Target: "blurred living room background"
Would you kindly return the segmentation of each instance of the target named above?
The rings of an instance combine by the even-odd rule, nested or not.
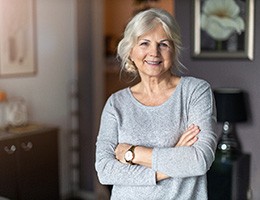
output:
[[[239,2],[254,3],[254,8],[248,12],[255,12],[255,20],[250,29],[254,32],[253,43],[253,58],[236,57],[228,58],[211,57],[197,58],[193,55],[194,19],[193,11],[195,2],[203,2],[207,0],[155,0],[151,1],[125,0],[31,0],[33,8],[33,39],[35,61],[31,73],[21,73],[5,74],[3,67],[3,57],[0,53],[0,90],[5,92],[7,101],[15,97],[22,98],[26,103],[29,124],[50,127],[51,133],[57,133],[57,143],[53,142],[48,143],[48,137],[42,137],[47,143],[42,146],[46,149],[46,153],[41,155],[48,157],[48,150],[56,144],[57,157],[54,156],[55,165],[51,165],[57,168],[57,175],[58,193],[60,199],[98,199],[102,200],[109,199],[109,188],[99,185],[94,167],[95,157],[95,145],[101,111],[108,96],[113,92],[130,84],[119,79],[119,64],[115,57],[115,49],[127,22],[136,12],[148,6],[165,8],[175,16],[181,28],[183,47],[181,61],[188,69],[185,75],[190,75],[207,80],[213,88],[240,88],[245,94],[248,114],[246,122],[236,124],[236,133],[240,143],[242,151],[250,156],[250,163],[247,170],[249,183],[247,199],[254,200],[260,199],[260,161],[259,157],[260,151],[258,147],[260,140],[260,94],[259,90],[260,78],[260,29],[258,21],[260,13],[260,2],[256,0],[235,0],[240,6]],[[6,147],[5,142],[10,138],[9,134],[15,135],[19,133],[0,133],[0,147]],[[50,165],[44,166],[33,160],[29,160],[26,165],[37,166],[38,174]],[[1,39],[3,24],[0,24],[0,52],[4,51],[1,46]],[[222,132],[223,123],[218,123],[218,131]],[[26,148],[34,148],[31,143],[27,143]],[[0,0],[0,7],[5,4],[6,0]],[[24,199],[19,196],[20,190],[16,199]],[[1,158],[0,165],[9,167],[3,164]],[[15,191],[19,190],[20,186],[16,186]],[[12,2],[21,1],[25,0],[13,0]],[[241,180],[237,179],[235,185]],[[5,196],[0,193],[0,198]],[[27,185],[29,191],[31,186]]]

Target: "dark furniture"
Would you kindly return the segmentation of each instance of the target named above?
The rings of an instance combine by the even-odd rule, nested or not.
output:
[[[247,200],[248,192],[250,188],[250,179],[249,181],[250,173],[250,155],[242,153],[238,154],[224,154],[217,151],[215,160],[211,168],[207,173],[208,183],[208,192],[209,200]]]
[[[5,197],[14,200],[58,200],[59,198],[58,154],[58,129],[56,128],[34,125],[13,129],[4,132],[0,132],[0,197]]]

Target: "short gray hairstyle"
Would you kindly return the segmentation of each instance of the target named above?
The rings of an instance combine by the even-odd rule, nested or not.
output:
[[[179,59],[182,45],[179,26],[176,21],[174,17],[166,11],[158,8],[152,8],[147,10],[140,12],[133,17],[126,27],[124,33],[122,40],[119,43],[117,49],[117,55],[119,59],[120,57],[122,70],[132,73],[137,75],[137,71],[134,63],[130,59],[130,53],[137,41],[138,37],[146,33],[154,28],[159,24],[161,24],[169,39],[173,42],[174,46],[174,52],[173,57],[174,63],[173,70],[177,72],[182,72],[185,68]]]

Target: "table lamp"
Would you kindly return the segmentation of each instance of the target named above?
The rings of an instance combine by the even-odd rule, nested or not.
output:
[[[218,150],[222,152],[233,153],[240,153],[241,151],[241,147],[238,139],[236,133],[235,124],[239,122],[245,122],[247,119],[247,115],[244,95],[243,91],[239,89],[235,88],[220,88],[214,90],[214,94],[216,102],[217,114],[217,121],[221,123],[223,123],[222,131],[222,135],[219,141],[218,146]]]

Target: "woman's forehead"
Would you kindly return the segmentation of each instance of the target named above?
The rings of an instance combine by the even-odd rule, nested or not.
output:
[[[144,32],[137,37],[137,40],[139,40],[147,37],[154,36],[154,35],[159,36],[165,39],[169,39],[169,37],[165,30],[161,24],[157,24],[159,25],[153,27],[145,32]]]

